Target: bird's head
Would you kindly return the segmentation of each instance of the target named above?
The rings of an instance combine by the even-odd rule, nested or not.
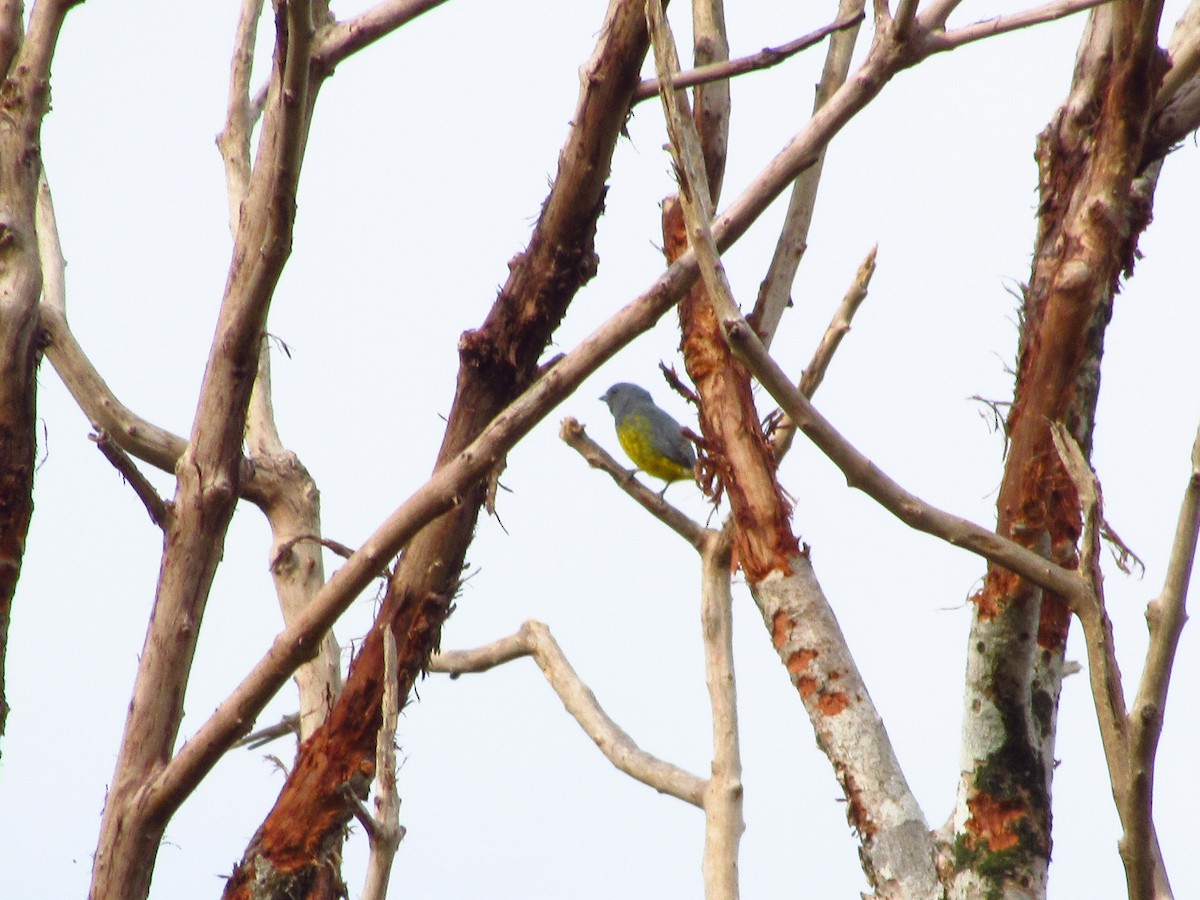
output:
[[[631,408],[645,404],[654,405],[650,393],[640,386],[630,383],[618,383],[610,387],[600,398],[615,416]]]

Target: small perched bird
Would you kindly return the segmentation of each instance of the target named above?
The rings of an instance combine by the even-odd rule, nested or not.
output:
[[[606,403],[614,417],[618,439],[623,449],[638,469],[667,483],[694,478],[696,455],[690,440],[684,436],[682,426],[666,412],[655,405],[649,392],[637,385],[628,383],[618,383],[609,388],[600,399]]]

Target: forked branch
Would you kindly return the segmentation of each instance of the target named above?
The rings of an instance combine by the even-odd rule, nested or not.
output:
[[[787,375],[769,355],[744,321],[729,321],[726,327],[731,345],[778,404],[797,424],[798,428],[844,473],[850,487],[861,490],[910,527],[938,537],[954,546],[959,546],[1018,574],[1032,582],[1065,598],[1077,610],[1091,600],[1090,588],[1076,573],[1049,562],[1042,556],[969,521],[931,506],[900,486],[840,434],[793,385]]]
[[[514,635],[491,644],[468,651],[453,651],[436,654],[430,661],[430,671],[452,674],[478,673],[525,656],[532,657],[567,710],[615,767],[658,791],[703,808],[707,781],[653,756],[640,748],[604,711],[591,691],[577,674],[545,624],[527,620]]]

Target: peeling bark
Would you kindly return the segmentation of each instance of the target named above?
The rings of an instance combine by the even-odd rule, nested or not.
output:
[[[791,510],[776,479],[774,454],[758,424],[749,375],[744,366],[733,357],[703,285],[697,283],[681,302],[680,312],[683,334],[683,350],[686,369],[702,400],[699,413],[704,442],[702,469],[709,478],[715,477],[729,497],[735,524],[734,559],[753,583],[774,571],[788,571],[789,560],[799,552],[799,545],[790,528]],[[663,230],[667,260],[674,261],[689,248],[681,205],[672,197],[663,204]]]
[[[879,898],[926,898],[940,893],[932,838],[924,817],[907,784],[883,724],[858,671],[832,609],[790,525],[791,510],[776,479],[775,456],[762,431],[750,392],[749,372],[732,354],[705,287],[699,283],[680,304],[685,363],[701,398],[700,418],[705,450],[702,466],[717,476],[730,498],[736,564],[741,565],[775,647],[812,723],[819,745],[831,761],[847,802],[847,818],[859,838],[863,870]],[[670,260],[688,247],[679,202],[669,201],[664,205],[664,246]]]
[[[442,626],[448,614],[487,486],[482,480],[463,495],[458,506],[425,528],[408,546],[389,586],[379,614],[349,672],[343,691],[325,724],[301,748],[297,762],[276,803],[231,876],[225,891],[226,898],[323,896],[322,872],[328,871],[340,850],[343,829],[351,814],[346,793],[364,796],[374,775],[375,746],[383,688],[383,632],[390,628],[397,642],[399,695],[404,703],[438,643]],[[460,371],[438,463],[454,458],[509,403],[536,379],[539,359],[575,293],[597,270],[593,241],[597,221],[603,209],[604,183],[648,45],[641,3],[618,0],[611,5],[595,56],[584,68],[583,87],[568,141],[560,157],[559,173],[527,249],[510,263],[510,275],[481,328],[464,333],[459,343]],[[265,894],[255,885],[259,872],[271,872],[273,887]]]
[[[1157,88],[1167,64],[1143,22],[1141,3],[1103,6],[1092,15],[1080,51],[1070,96],[1037,141],[1041,200],[1033,272],[1023,298],[1014,401],[1007,422],[1009,452],[997,506],[997,531],[1071,569],[1078,566],[1077,544],[1082,528],[1079,496],[1051,440],[1051,424],[1063,422],[1085,453],[1090,453],[1104,336],[1121,276],[1132,272],[1138,236],[1149,222],[1148,198],[1134,189]],[[1053,767],[1054,729],[1070,615],[1064,598],[1042,592],[1010,572],[992,566],[975,601],[968,657],[961,780],[955,820],[956,896],[974,896],[978,890],[1021,890],[1043,896],[1051,846],[1050,790]]]

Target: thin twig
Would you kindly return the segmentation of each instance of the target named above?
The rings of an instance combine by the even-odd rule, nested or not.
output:
[[[854,316],[866,297],[876,264],[877,246],[873,246],[856,271],[854,278],[833,317],[800,381],[799,390],[807,397],[811,398],[821,383],[837,349],[850,328]]]
[[[137,415],[118,399],[88,358],[71,331],[61,310],[45,304],[40,309],[39,323],[47,338],[45,354],[72,396],[97,430],[105,432],[126,451],[166,472],[173,472],[188,443],[184,438],[162,429]],[[242,479],[244,495],[249,488],[250,477]],[[248,465],[242,470],[249,476]]]
[[[39,310],[39,325],[45,336],[44,352],[73,398],[88,417],[94,428],[123,450],[171,474],[187,445],[186,439],[169,432],[140,417],[121,403],[87,357],[69,327],[66,316],[65,265],[50,188],[44,171],[40,174],[36,213],[36,223],[39,256],[43,272],[43,292]],[[240,480],[244,497],[254,493],[253,475],[246,463]]]
[[[834,314],[815,351],[809,364],[804,370],[798,388],[801,394],[810,399],[821,384],[831,362],[844,337],[850,331],[853,318],[867,295],[870,282],[875,270],[877,246],[871,249],[858,268],[851,284]],[[796,432],[796,424],[788,417],[782,414],[782,420],[772,436],[772,440],[777,458],[782,458],[791,446]]]
[[[672,152],[680,184],[680,196],[687,225],[689,243],[696,253],[704,285],[719,316],[727,309],[736,309],[729,282],[720,259],[720,254],[709,224],[713,217],[711,193],[703,161],[703,153],[686,97],[680,91],[663,91],[661,95]],[[657,74],[660,82],[669,83],[679,66],[677,52],[660,0],[647,0],[647,19],[653,44]]]
[[[643,484],[635,478],[636,471],[623,468],[618,461],[587,435],[584,426],[571,416],[561,422],[559,437],[567,444],[579,453],[591,466],[607,473],[620,488],[649,512],[677,533],[699,551],[704,544],[706,529],[668,502],[658,493]]]
[[[1093,471],[1083,451],[1065,426],[1056,422],[1051,425],[1051,437],[1057,453],[1079,497],[1082,525],[1078,571],[1091,584],[1091,597],[1085,608],[1077,612],[1085,634],[1089,665],[1088,671],[1101,734],[1119,808],[1122,804],[1127,786],[1127,750],[1128,720],[1121,677],[1109,618],[1105,605],[1099,565],[1100,523],[1102,519],[1101,494]]]
[[[285,715],[278,723],[255,731],[235,743],[234,747],[245,747],[249,749],[257,749],[279,738],[289,734],[299,736],[300,715],[298,712]]]
[[[933,31],[926,34],[923,41],[923,55],[948,51],[972,42],[1059,19],[1106,4],[1113,0],[1054,0],[1045,5],[1009,15],[981,21],[946,32]]]
[[[863,20],[864,14],[860,12],[855,15],[841,19],[803,36],[775,47],[767,47],[755,53],[728,61],[701,66],[675,75],[670,82],[672,88],[679,89],[700,85],[770,68],[819,43],[831,34],[855,27]],[[632,100],[632,105],[657,96],[660,90],[661,81],[657,77],[643,80],[635,89]]]
[[[601,708],[591,690],[585,685],[571,666],[546,625],[532,620],[524,623],[516,634],[489,645],[471,650],[437,654],[430,660],[429,671],[456,674],[467,672],[478,673],[523,656],[532,656],[564,706],[615,767],[656,790],[703,809],[706,780],[653,756],[640,748]]]
[[[134,491],[145,507],[153,523],[161,529],[165,528],[170,517],[170,505],[161,499],[154,487],[141,472],[133,461],[104,431],[88,436]]]
[[[428,668],[429,672],[448,674],[453,680],[464,674],[481,674],[491,669],[531,654],[531,639],[526,630],[523,628],[514,634],[470,650],[440,651],[431,657]]]
[[[801,259],[806,249],[825,157],[823,150],[815,162],[795,179],[785,216],[773,255],[750,317],[766,346],[770,346],[784,312],[791,300],[791,292]],[[861,28],[856,25],[833,36],[829,43],[821,78],[815,93],[813,108],[814,114],[821,109],[845,82]],[[840,20],[856,15],[861,23],[866,0],[840,0],[838,15]]]
[[[1101,537],[1109,547],[1110,551],[1115,563],[1120,570],[1127,575],[1132,574],[1135,567],[1141,570],[1141,575],[1145,574],[1145,563],[1137,553],[1117,534],[1108,521],[1101,521]]]
[[[256,35],[264,0],[243,0],[236,30],[231,63],[225,127],[216,139],[225,165],[230,231],[235,240],[242,206],[249,188],[251,172],[250,145],[253,123],[261,113],[262,104],[253,112],[249,95],[249,84],[252,70]]]
[[[1122,855],[1133,860],[1131,884],[1153,887],[1155,875],[1164,877],[1152,818],[1155,759],[1163,725],[1170,679],[1186,615],[1186,602],[1200,531],[1200,433],[1199,429],[1191,452],[1191,470],[1182,501],[1164,585],[1160,595],[1148,605],[1146,615],[1149,631],[1149,645],[1129,724],[1129,801]]]
[[[1080,572],[1092,580],[1094,600],[1077,613],[1085,634],[1089,678],[1116,807],[1124,831],[1118,847],[1126,868],[1131,897],[1149,899],[1170,896],[1168,880],[1152,816],[1153,758],[1162,722],[1162,706],[1152,700],[1131,716],[1126,712],[1124,692],[1111,623],[1106,610],[1098,561],[1102,515],[1100,491],[1094,474],[1081,449],[1064,425],[1057,422],[1051,433],[1055,448],[1079,495],[1084,526],[1081,541]],[[1188,499],[1185,494],[1184,513],[1195,518],[1196,510],[1186,510]],[[1151,669],[1152,644],[1143,676]],[[1197,527],[1193,521],[1186,528]]]

